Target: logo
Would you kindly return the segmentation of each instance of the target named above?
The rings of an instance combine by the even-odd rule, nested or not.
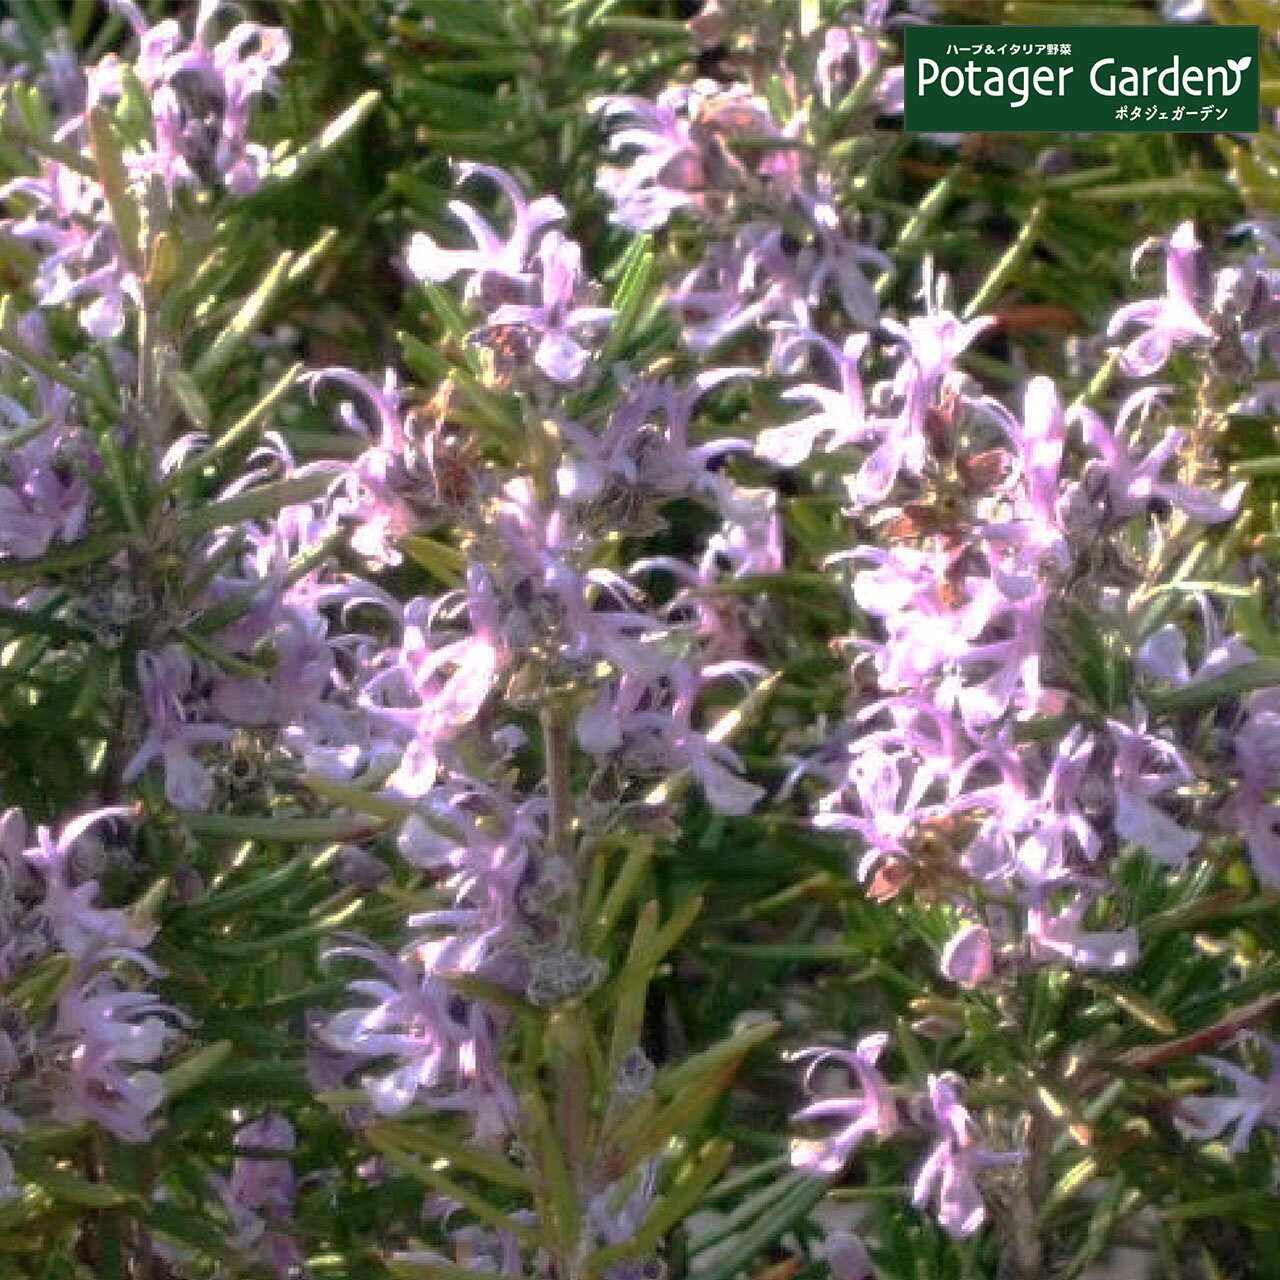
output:
[[[1161,131],[1192,132],[1257,132],[1260,118],[1259,37],[1258,27],[1186,26],[1077,27],[919,26],[906,28],[905,129],[918,132]]]

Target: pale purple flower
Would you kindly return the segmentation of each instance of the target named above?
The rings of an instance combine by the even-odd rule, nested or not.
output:
[[[164,1089],[160,1076],[151,1071],[124,1071],[109,1046],[90,1043],[72,1050],[65,1087],[55,1100],[55,1115],[66,1124],[89,1119],[125,1142],[138,1143],[147,1141],[152,1133],[154,1115],[164,1100]]]
[[[1140,939],[1134,926],[1120,931],[1086,930],[1083,924],[1084,918],[1094,900],[1093,895],[1082,890],[1074,893],[1065,904],[1050,906],[1047,901],[1031,907],[1027,914],[1027,935],[1032,958],[1055,961],[1065,961],[1078,968],[1108,970],[1130,967],[1138,960]]]
[[[995,723],[1014,703],[1020,710],[1037,710],[1045,693],[1041,678],[1041,661],[1045,646],[1044,618],[1050,595],[1045,588],[1033,579],[1007,572],[992,582],[1007,597],[990,622],[1004,638],[986,641],[980,638],[956,659],[956,669],[965,682],[955,690],[955,701],[966,727],[974,729]],[[1021,595],[1007,598],[1015,588]]]
[[[87,74],[66,30],[57,30],[53,36],[53,46],[44,51],[44,70],[50,100],[60,121],[66,121],[79,115],[85,110],[87,90]]]
[[[885,412],[876,412],[870,420],[868,435],[876,442],[848,487],[854,507],[869,506],[887,499],[901,473],[920,477],[931,451],[926,416],[957,386],[956,360],[993,321],[985,317],[964,322],[947,308],[947,281],[929,269],[925,273],[919,296],[926,305],[923,313],[910,316],[905,322],[885,318],[881,327],[902,343],[901,360],[881,399],[885,401]]]
[[[1009,517],[984,521],[977,533],[987,543],[994,562],[994,571],[1007,594],[1014,596],[1019,590],[1030,593],[1039,585],[1048,567],[1061,574],[1070,568],[1070,552],[1060,516],[1061,486],[1060,476],[1067,433],[1067,419],[1055,384],[1048,377],[1031,378],[1025,391],[1022,417],[1018,418],[993,400],[983,400],[978,407],[990,414],[1005,431],[1022,463],[1018,482],[1005,485],[1001,493],[1013,503]]]
[[[282,1115],[270,1114],[239,1129],[235,1135],[236,1151],[229,1179],[214,1175],[210,1179],[226,1210],[233,1230],[227,1245],[242,1256],[258,1259],[274,1269],[280,1280],[293,1280],[305,1256],[299,1243],[289,1231],[293,1218],[293,1203],[299,1182],[286,1155],[296,1147],[294,1128]],[[277,1156],[249,1155],[240,1151],[270,1151],[282,1153]]]
[[[1075,420],[1080,422],[1086,445],[1097,454],[1103,466],[1086,474],[1082,489],[1102,522],[1119,522],[1149,511],[1155,502],[1162,500],[1200,523],[1224,523],[1234,516],[1247,484],[1243,480],[1221,495],[1184,483],[1161,479],[1161,473],[1175,460],[1184,438],[1182,431],[1167,430],[1159,441],[1143,455],[1139,441],[1141,426],[1163,388],[1147,387],[1135,392],[1119,407],[1114,428],[1109,428],[1098,414],[1083,405],[1075,411]],[[1139,421],[1138,429],[1130,429],[1136,415]]]
[[[469,1029],[449,1014],[449,991],[441,982],[427,982],[410,962],[371,945],[353,945],[337,948],[329,955],[348,955],[367,961],[382,977],[351,982],[351,990],[371,1002],[366,1007],[341,1011],[332,1018],[322,1032],[326,1045],[367,1060],[391,1059],[394,1065],[382,1074],[370,1074],[364,1078],[373,1106],[383,1114],[396,1114],[411,1105],[422,1090],[436,1090],[455,1068]]]
[[[411,948],[405,955],[395,956],[372,944],[355,943],[334,949],[330,955],[348,955],[369,963],[381,977],[353,981],[349,988],[368,1002],[362,1007],[340,1011],[321,1030],[324,1044],[370,1065],[360,1078],[375,1111],[383,1115],[398,1115],[416,1102],[434,1108],[472,1114],[478,1132],[490,1135],[506,1131],[514,1113],[514,1099],[499,1069],[492,1016],[479,1005],[460,998],[442,974],[474,972],[488,947],[485,936],[462,933]],[[458,924],[442,917],[434,922],[438,927]]]
[[[905,322],[887,317],[882,323],[883,329],[903,343],[906,360],[895,378],[895,389],[903,398],[905,419],[913,425],[926,408],[936,403],[943,381],[953,368],[956,360],[995,321],[990,317],[977,317],[965,322],[948,307],[948,282],[944,276],[935,274],[931,266],[926,268],[918,295],[925,306],[924,312],[909,316]]]
[[[145,739],[126,767],[124,781],[134,781],[153,761],[161,760],[165,774],[165,793],[168,801],[178,809],[202,810],[208,807],[213,793],[213,779],[205,765],[197,758],[194,748],[229,741],[233,735],[229,727],[219,724],[190,722],[187,703],[193,691],[194,663],[181,646],[169,645],[157,653],[143,652],[138,655],[138,677],[149,729]]]
[[[725,745],[690,730],[683,730],[677,740],[684,753],[710,807],[718,813],[733,816],[740,816],[750,812],[765,794],[764,789],[742,777],[742,763],[738,755]]]
[[[402,760],[403,747],[392,729],[369,716],[362,708],[326,701],[311,707],[302,721],[286,726],[281,739],[295,753],[304,770],[337,781],[347,781],[366,770],[381,776],[389,775]]]
[[[1245,382],[1242,399],[1229,407],[1231,412],[1260,416],[1274,409],[1280,396],[1280,381],[1259,376],[1268,360],[1273,367],[1280,363],[1280,241],[1276,223],[1255,220],[1243,223],[1232,231],[1250,230],[1262,249],[1261,253],[1249,255],[1241,263],[1229,266],[1217,272],[1214,279],[1214,311],[1225,323],[1224,328],[1238,330],[1241,349],[1253,368],[1254,377]]]
[[[1199,835],[1184,828],[1150,802],[1194,780],[1192,771],[1175,746],[1146,731],[1144,726],[1145,716],[1140,710],[1135,728],[1113,720],[1107,723],[1116,752],[1113,767],[1116,834],[1141,845],[1152,858],[1173,867],[1181,866],[1199,844]]]
[[[468,610],[474,620],[500,637],[503,655],[513,659],[532,649],[554,654],[559,664],[578,669],[603,657],[620,670],[657,670],[662,661],[640,640],[658,628],[655,619],[640,609],[639,593],[621,575],[603,567],[584,567],[581,554],[582,537],[567,513],[542,501],[529,478],[521,477],[507,482],[491,523],[492,552],[487,564],[474,563],[468,581]]]
[[[66,1072],[53,1106],[59,1119],[69,1123],[88,1118],[127,1142],[143,1142],[151,1135],[153,1117],[165,1097],[161,1076],[147,1069],[161,1057],[176,1034],[171,1023],[177,1012],[148,992],[121,990],[115,977],[103,972],[83,986],[72,986],[59,1001],[54,1036],[70,1046]]]
[[[1107,335],[1113,337],[1132,324],[1142,325],[1145,331],[1124,349],[1121,360],[1125,372],[1136,377],[1148,376],[1163,367],[1177,346],[1198,341],[1213,341],[1214,329],[1200,316],[1197,306],[1199,246],[1193,222],[1187,221],[1180,225],[1167,240],[1153,242],[1166,244],[1165,272],[1166,290],[1164,297],[1127,304],[1116,311],[1108,327]],[[1149,242],[1139,248],[1134,261],[1150,246]]]
[[[739,486],[721,471],[708,475],[705,484],[721,517],[720,529],[707,540],[704,551],[695,562],[669,556],[647,557],[630,566],[633,574],[652,571],[667,573],[680,585],[668,604],[661,609],[661,616],[695,631],[703,642],[702,654],[707,662],[734,661],[751,652],[755,632],[751,605],[740,596],[718,590],[726,581],[782,572],[785,564],[782,523],[776,489]]]
[[[536,341],[534,361],[546,376],[559,383],[574,382],[583,375],[592,353],[579,341],[580,335],[593,333],[607,326],[614,313],[608,308],[578,305],[583,283],[580,246],[554,229],[543,236],[536,255],[539,301],[529,305],[510,303],[501,306],[491,315],[494,326],[514,325],[527,331]]]
[[[588,109],[608,121],[628,119],[634,122],[612,133],[607,146],[612,153],[635,151],[626,167],[604,169],[597,184],[613,203],[612,220],[632,232],[654,230],[665,224],[675,210],[692,205],[708,181],[698,145],[694,138],[689,108],[706,92],[699,86],[674,86],[663,91],[653,103],[640,97],[617,95],[599,98],[589,103]]]
[[[948,941],[941,955],[939,967],[944,976],[962,986],[975,987],[989,980],[994,972],[994,959],[991,935],[986,926],[971,922],[963,925]]]
[[[783,392],[782,399],[810,403],[817,407],[818,412],[800,420],[764,430],[757,436],[756,453],[779,466],[792,467],[803,463],[825,438],[825,449],[838,449],[863,440],[868,434],[865,399],[858,364],[869,343],[869,334],[854,334],[840,348],[821,338],[816,339],[835,365],[840,388],[834,389],[815,383],[806,383]]]
[[[794,1122],[835,1121],[838,1127],[827,1137],[817,1140],[792,1140],[791,1161],[796,1167],[818,1176],[831,1177],[842,1170],[863,1140],[873,1137],[881,1140],[893,1136],[898,1127],[897,1108],[893,1093],[875,1065],[889,1040],[887,1034],[879,1033],[862,1038],[852,1051],[824,1048],[807,1049],[795,1055],[796,1060],[809,1060],[803,1081],[805,1091],[818,1098],[793,1116]],[[857,1084],[857,1092],[820,1094],[816,1087],[816,1072],[828,1066],[843,1067]]]
[[[1194,673],[1190,668],[1186,651],[1186,640],[1183,630],[1175,623],[1164,624],[1149,636],[1136,655],[1136,666],[1144,675],[1166,681],[1179,689],[1214,678],[1232,669],[1256,660],[1258,654],[1238,637],[1225,634],[1213,604],[1202,595],[1198,600],[1202,623],[1202,657],[1198,668]]]
[[[854,88],[862,77],[869,74],[879,66],[879,76],[873,99],[879,110],[887,114],[901,114],[904,103],[904,67],[899,64],[889,64],[887,56],[876,36],[876,31],[887,26],[886,17],[887,3],[876,2],[865,4],[861,22],[829,27],[824,34],[823,45],[815,60],[814,77],[822,103],[829,107],[837,107],[844,95]],[[919,21],[912,16],[905,15],[896,21]]]
[[[909,756],[873,750],[859,753],[849,762],[846,782],[847,788],[859,811],[855,813],[844,812],[841,795],[827,798],[814,821],[818,828],[856,833],[865,847],[857,869],[858,878],[866,883],[883,863],[910,859],[909,841],[920,821],[935,811],[923,801],[936,779],[931,772],[917,766]]]
[[[978,656],[972,648],[982,634],[997,618],[1011,617],[1011,602],[990,577],[974,572],[960,576],[954,571],[950,549],[897,546],[888,548],[864,547],[844,557],[874,566],[857,571],[853,583],[854,600],[863,611],[881,620],[885,640],[867,646],[876,655],[881,684],[894,688],[907,688],[957,669],[957,663],[993,660],[1009,663],[1014,673],[1030,674],[1035,660],[1034,642],[1023,627],[1008,643],[992,646]],[[1022,614],[1033,632],[1039,626],[1034,614]]]
[[[815,60],[814,77],[821,101],[827,106],[832,106],[857,83],[858,78],[873,66],[879,55],[879,48],[875,41],[866,39],[854,28],[834,26],[825,30],[822,47]]]
[[[1269,689],[1258,692],[1249,698],[1243,723],[1237,731],[1234,742],[1234,766],[1239,786],[1223,808],[1222,815],[1230,830],[1236,830],[1244,837],[1255,873],[1262,882],[1280,888],[1280,805],[1270,798],[1280,785],[1280,690]]]
[[[1022,1152],[995,1153],[982,1142],[976,1124],[961,1102],[953,1078],[931,1074],[928,1086],[930,1107],[939,1138],[916,1176],[912,1201],[918,1208],[935,1199],[938,1221],[951,1236],[961,1238],[973,1234],[982,1224],[986,1212],[977,1180],[986,1169],[1021,1162]]]
[[[1280,888],[1280,804],[1267,803],[1242,790],[1231,796],[1223,816],[1234,820],[1232,829],[1244,837],[1254,874],[1264,884],[1273,888]]]
[[[140,46],[133,70],[149,92],[155,127],[155,149],[148,162],[169,187],[198,182],[220,182],[237,195],[255,191],[266,174],[270,157],[265,148],[248,140],[251,111],[259,98],[276,86],[275,72],[290,55],[289,37],[284,29],[239,21],[222,40],[215,42],[212,31],[216,19],[228,6],[225,0],[200,0],[190,38],[174,18],[150,27],[133,0],[112,0],[133,25]],[[122,88],[120,63],[110,57],[92,71],[90,99],[109,99],[118,96]]]
[[[1255,1129],[1260,1125],[1280,1130],[1280,1043],[1253,1033],[1246,1033],[1247,1038],[1265,1050],[1271,1068],[1265,1077],[1255,1076],[1229,1061],[1218,1057],[1203,1057],[1199,1060],[1207,1066],[1223,1081],[1235,1086],[1234,1095],[1187,1098],[1180,1103],[1180,1110],[1190,1120],[1178,1120],[1178,1127],[1186,1136],[1206,1140],[1222,1135],[1229,1129],[1234,1130],[1228,1145],[1230,1151],[1237,1154],[1246,1150]]]
[[[626,382],[602,431],[594,432],[576,422],[565,422],[560,429],[569,446],[557,470],[557,485],[561,498],[576,505],[598,504],[602,514],[616,520],[643,503],[654,503],[713,485],[707,469],[713,460],[731,452],[750,450],[747,440],[724,439],[697,446],[690,444],[689,429],[695,406],[710,390],[734,378],[753,376],[751,368],[706,369],[681,388],[670,380],[635,378]]]
[[[578,743],[593,757],[614,759],[627,773],[639,778],[655,778],[688,768],[700,784],[710,806],[721,814],[740,815],[749,812],[764,794],[762,789],[741,776],[741,762],[731,749],[695,728],[693,721],[700,684],[690,667],[674,663],[647,676],[626,669],[616,683],[601,689],[594,700],[583,708],[577,720]]]
[[[22,560],[42,556],[55,542],[72,543],[85,534],[94,496],[86,473],[96,469],[97,451],[78,419],[77,399],[68,389],[38,371],[23,369],[23,379],[34,390],[34,408],[30,408],[15,396],[0,394],[0,422],[8,432],[28,437],[14,447],[0,434],[0,461],[6,482],[0,486],[0,551]],[[43,315],[33,311],[18,321],[17,332],[24,342],[42,356],[54,356]],[[9,366],[18,363],[5,355],[0,361]]]
[[[893,263],[889,256],[873,246],[861,243],[838,210],[829,180],[819,177],[814,194],[797,195],[813,228],[813,241],[796,256],[807,276],[809,301],[815,305],[828,293],[832,294],[852,324],[870,328],[879,319],[879,300],[866,270],[893,273]],[[775,355],[779,368],[789,372],[792,367],[779,355]]]
[[[826,1236],[823,1247],[823,1253],[828,1266],[835,1280],[874,1280],[875,1270],[866,1247],[858,1236],[851,1232],[843,1231],[832,1231]]]
[[[133,954],[146,947],[155,935],[156,927],[120,909],[93,906],[99,887],[95,880],[87,880],[75,885],[71,871],[71,861],[76,844],[91,828],[102,822],[132,814],[130,809],[116,807],[93,811],[65,824],[55,839],[49,827],[42,826],[37,829],[35,845],[23,851],[23,858],[40,876],[44,895],[37,909],[39,916],[45,920],[61,948],[74,959],[80,960],[104,949]]]
[[[670,302],[684,323],[684,340],[692,353],[702,356],[730,337],[777,322],[807,327],[810,322],[807,284],[782,249],[779,231],[767,224],[754,224],[737,232],[734,243],[717,242],[709,246],[700,263],[671,290]]]
[[[774,120],[767,103],[744,85],[723,86],[711,80],[701,80],[690,86],[676,86],[663,91],[654,102],[636,96],[616,95],[593,99],[588,108],[608,121],[620,119],[631,122],[612,133],[607,147],[612,153],[631,152],[626,165],[604,169],[597,184],[613,203],[612,220],[632,231],[654,230],[666,223],[674,211],[688,206],[704,213],[738,183],[749,181],[749,169],[725,146],[736,137],[784,139],[785,135]],[[781,149],[771,154],[764,150],[752,166],[754,176],[772,180],[784,196],[795,182],[795,159]]]
[[[469,275],[465,296],[473,303],[493,292],[503,301],[523,300],[531,279],[529,267],[538,239],[547,227],[567,217],[562,202],[548,195],[527,203],[519,186],[510,175],[492,166],[465,164],[457,168],[459,182],[480,175],[494,184],[506,195],[512,210],[511,234],[505,239],[481,213],[463,201],[450,201],[449,210],[471,233],[474,249],[446,250],[424,233],[415,234],[405,256],[410,273],[420,280],[442,283],[463,272]]]
[[[642,1165],[635,1179],[628,1178],[609,1185],[591,1198],[586,1207],[588,1228],[601,1248],[630,1241],[645,1224],[657,1196],[658,1172],[657,1160],[649,1160]],[[651,1260],[641,1257],[613,1265],[604,1271],[605,1280],[645,1280],[652,1272]]]
[[[436,782],[441,747],[461,730],[470,725],[494,688],[504,664],[502,639],[495,629],[499,619],[484,582],[473,581],[467,596],[467,625],[445,630],[441,617],[446,607],[458,602],[448,597],[434,602],[419,598],[405,607],[401,643],[384,654],[385,668],[364,683],[359,703],[373,720],[385,724],[403,736],[402,758],[389,784],[405,795],[424,795]]]
[[[773,223],[751,222],[737,230],[732,241],[712,243],[699,263],[671,292],[668,300],[684,321],[684,340],[691,351],[701,355],[731,337],[753,329],[769,329],[773,335],[773,362],[787,372],[793,369],[794,331],[811,329],[814,310],[831,284],[854,324],[867,328],[876,317],[874,294],[862,273],[863,263],[883,269],[886,261],[878,251],[856,244],[832,228],[812,244],[796,248],[784,232]]]
[[[703,577],[712,581],[730,577],[740,578],[752,575],[768,575],[782,572],[785,566],[782,523],[776,489],[739,486],[723,474],[710,477],[708,486],[721,518],[720,530],[709,538],[702,562],[708,571]],[[734,654],[743,652],[740,646]]]
[[[351,547],[377,565],[398,565],[403,559],[397,542],[422,525],[425,479],[412,464],[402,411],[405,395],[392,369],[386,369],[380,386],[352,369],[332,366],[306,376],[314,399],[322,385],[332,385],[354,394],[355,398],[340,400],[336,412],[345,427],[372,441],[335,487],[334,513],[357,517],[351,536]]]
[[[16,179],[0,187],[0,201],[24,196],[35,208],[25,216],[0,223],[1,227],[18,240],[29,242],[41,254],[32,290],[41,307],[56,307],[72,302],[80,303],[80,324],[91,338],[114,339],[123,331],[128,310],[141,304],[141,282],[124,262],[115,230],[109,219],[101,185],[57,161],[43,161],[40,176]]]
[[[1061,880],[1072,863],[1080,856],[1092,861],[1102,849],[1101,840],[1086,814],[1084,800],[1087,784],[1095,774],[1094,762],[1097,749],[1093,737],[1081,726],[1075,726],[1055,744],[1039,793],[1028,792],[1024,810],[1013,825],[1025,837],[1018,848],[1018,867],[1020,876],[1032,886],[1041,887]]]
[[[285,725],[303,718],[320,699],[328,687],[333,667],[333,656],[326,636],[327,624],[324,616],[293,610],[273,636],[275,660],[269,676],[260,678],[232,675],[220,676],[214,688],[210,703],[217,714],[231,722],[249,725]]]
[[[10,482],[0,486],[0,551],[16,559],[30,560],[40,557],[56,542],[72,543],[84,535],[93,493],[84,477],[68,472],[65,461],[58,458],[50,440],[40,437],[16,449],[6,450],[0,439],[0,457]]]

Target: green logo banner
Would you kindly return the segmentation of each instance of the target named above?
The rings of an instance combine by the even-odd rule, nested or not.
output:
[[[1259,28],[1240,26],[918,26],[906,28],[905,77],[905,129],[923,132],[1257,132],[1260,117]]]

